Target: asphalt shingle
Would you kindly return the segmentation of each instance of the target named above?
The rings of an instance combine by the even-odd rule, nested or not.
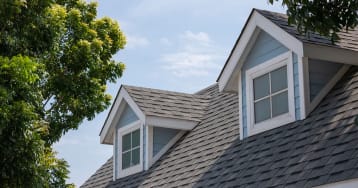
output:
[[[315,110],[305,120],[299,121],[240,140],[239,138],[238,103],[237,95],[217,92],[219,88],[215,85],[197,94],[198,95],[210,96],[209,104],[203,119],[193,130],[187,133],[164,155],[147,171],[112,181],[112,159],[99,169],[82,187],[109,187],[113,188],[122,187],[310,187],[358,177],[358,130],[358,126],[353,123],[356,115],[358,115],[358,67],[352,67],[330,92]]]
[[[271,21],[290,34],[296,38],[306,43],[309,43],[321,45],[325,45],[333,47],[345,49],[349,50],[358,51],[358,26],[357,26],[353,29],[344,30],[340,32],[337,33],[340,39],[340,40],[332,44],[332,42],[329,38],[325,37],[322,36],[316,33],[311,32],[307,35],[301,34],[299,33],[294,25],[289,25],[288,22],[288,18],[286,14],[277,13],[264,10],[254,9]]]
[[[125,85],[123,86],[135,102],[144,113],[149,116],[153,116],[170,118],[186,120],[200,122],[205,114],[205,110],[209,102],[208,100],[208,96],[204,95],[189,94],[162,90],[139,87]]]

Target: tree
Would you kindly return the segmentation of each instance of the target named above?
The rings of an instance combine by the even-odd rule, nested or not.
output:
[[[50,146],[69,130],[78,128],[79,124],[85,119],[93,119],[95,115],[109,106],[111,97],[106,92],[106,82],[114,82],[122,75],[125,64],[112,60],[112,56],[119,50],[124,48],[125,38],[119,27],[118,23],[107,17],[99,19],[96,18],[96,13],[97,4],[78,0],[0,0],[0,104],[0,187],[71,187],[64,182],[69,173],[66,161],[56,158],[55,153]]]
[[[317,32],[324,36],[331,38],[333,42],[339,39],[337,32],[344,30],[352,29],[358,25],[358,0],[282,0],[282,5],[287,6],[287,10],[288,20],[289,24],[295,24],[301,33],[306,33],[309,31]],[[279,0],[268,0],[271,4]]]

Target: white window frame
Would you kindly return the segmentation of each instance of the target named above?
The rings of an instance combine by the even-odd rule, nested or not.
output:
[[[246,71],[246,83],[247,121],[247,126],[248,136],[254,135],[292,122],[295,120],[295,102],[294,98],[293,69],[292,51],[289,51],[265,62]],[[282,114],[278,116],[262,121],[258,123],[255,123],[254,111],[253,84],[254,79],[282,67],[287,65],[288,101],[288,106],[289,110],[288,113]]]
[[[118,142],[118,148],[117,152],[118,160],[118,178],[120,178],[137,173],[143,170],[143,126],[142,121],[138,120],[128,125],[118,129],[118,138],[117,136]],[[140,159],[139,164],[130,167],[125,169],[122,169],[122,137],[127,134],[136,130],[139,129],[140,133]]]

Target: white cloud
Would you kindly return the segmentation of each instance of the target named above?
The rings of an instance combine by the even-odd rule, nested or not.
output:
[[[174,52],[161,55],[161,61],[165,63],[162,66],[162,68],[170,72],[176,76],[181,77],[191,77],[206,76],[215,71],[219,70],[221,68],[217,63],[221,62],[223,56],[220,50],[215,47],[214,42],[210,38],[208,34],[204,32],[195,33],[191,31],[187,31],[178,36],[179,42],[178,49]]]
[[[211,39],[210,39],[208,34],[204,32],[193,33],[192,31],[186,31],[182,36],[183,39],[194,42],[197,42],[205,44],[209,44],[211,41]]]
[[[215,63],[215,56],[209,54],[201,53],[180,52],[176,53],[168,54],[163,55],[162,60],[167,63],[167,64],[162,67],[170,71],[175,75],[180,77],[199,76],[205,76],[209,74],[210,70],[217,69],[221,68]]]
[[[144,47],[149,45],[149,40],[147,38],[139,36],[135,36],[129,35],[127,33],[126,37],[127,43],[126,47],[129,48],[131,48]]]

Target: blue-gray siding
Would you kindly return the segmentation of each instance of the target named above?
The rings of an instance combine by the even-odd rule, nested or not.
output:
[[[122,113],[118,122],[118,128],[120,128],[124,127],[129,124],[137,120],[139,120],[139,119],[134,112],[128,105],[127,103],[123,104],[125,105],[124,109]]]
[[[333,77],[339,70],[343,65],[338,63],[329,62],[320,60],[313,59],[309,59],[309,74],[310,86],[309,84],[310,90],[310,101],[314,101],[313,100],[321,90]]]
[[[243,126],[242,124],[243,132],[243,136],[247,138],[247,120],[248,116],[246,100],[246,71],[273,58],[288,51],[289,49],[283,45],[267,33],[263,31],[261,31],[256,40],[251,50],[246,59],[241,71],[242,95],[242,116]],[[298,90],[299,86],[298,72],[298,64],[297,57],[295,54],[293,57],[294,66],[294,70],[298,74],[294,78],[295,90],[295,103],[296,109],[299,109],[299,101],[300,99]],[[300,116],[299,110],[296,110],[296,118]]]
[[[179,131],[175,129],[164,128],[158,127],[153,127],[153,156],[155,156],[169,141],[177,135]]]

